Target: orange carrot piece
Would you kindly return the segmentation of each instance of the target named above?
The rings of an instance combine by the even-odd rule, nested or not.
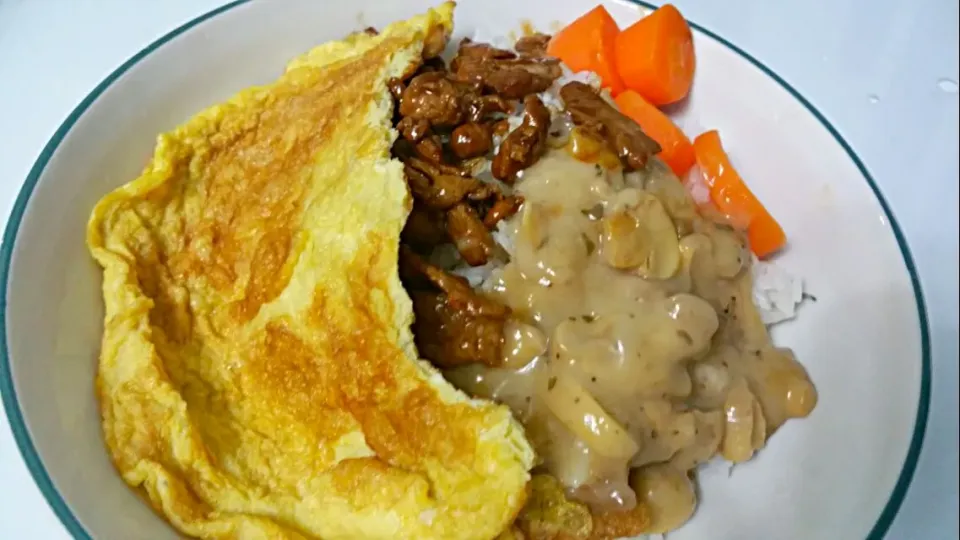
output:
[[[662,151],[657,155],[668,164],[677,176],[683,177],[695,163],[695,156],[692,143],[679,127],[666,115],[633,90],[626,90],[617,96],[615,100],[622,113],[637,122],[646,134],[660,144]]]
[[[616,68],[626,87],[638,92],[651,103],[658,106],[680,101],[688,94],[692,84],[695,67],[695,56],[692,33],[685,19],[673,5],[666,4],[624,30],[617,37],[615,50]]]
[[[756,216],[747,230],[748,242],[753,252],[761,259],[768,257],[783,248],[786,243],[786,239],[785,234],[780,226],[770,214],[764,209],[762,213]]]
[[[552,37],[548,45],[547,53],[559,59],[573,71],[593,71],[601,78],[603,87],[608,88],[614,96],[623,90],[624,86],[617,72],[614,57],[616,38],[620,31],[617,24],[603,6],[599,5],[568,25]]]
[[[704,133],[695,138],[693,145],[697,164],[710,191],[711,200],[718,209],[729,217],[731,223],[746,230],[751,249],[760,259],[773,254],[786,244],[786,237],[781,227],[750,190],[732,165],[722,146],[719,134],[715,129]]]

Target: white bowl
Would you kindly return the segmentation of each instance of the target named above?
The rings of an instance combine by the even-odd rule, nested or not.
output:
[[[786,229],[792,244],[777,262],[802,277],[818,301],[803,306],[797,321],[776,329],[775,339],[794,349],[819,389],[820,403],[809,419],[787,423],[753,462],[738,467],[732,476],[713,467],[702,476],[702,503],[694,519],[670,539],[825,539],[882,538],[897,512],[915,468],[925,428],[929,398],[930,361],[927,321],[915,268],[901,231],[862,163],[825,118],[782,79],[740,49],[707,30],[696,27],[698,70],[693,94],[680,114],[685,127],[719,128],[744,178]],[[280,73],[286,60],[311,47],[368,25],[379,26],[425,9],[431,1],[384,2],[353,0],[347,4],[302,0],[252,2],[240,0],[193,20],[150,45],[113,72],[69,116],[44,149],[25,182],[5,232],[0,263],[0,314],[5,328],[0,343],[0,381],[6,413],[26,463],[54,511],[74,537],[133,540],[177,537],[117,475],[104,452],[93,385],[102,326],[101,275],[84,248],[84,229],[91,207],[105,193],[136,176],[151,153],[156,135],[244,87],[269,81]],[[588,0],[466,0],[457,8],[457,36],[506,34],[526,19],[546,30],[593,7]],[[609,1],[608,8],[623,26],[637,19],[647,4]]]

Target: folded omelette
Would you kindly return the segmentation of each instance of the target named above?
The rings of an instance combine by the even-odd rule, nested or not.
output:
[[[293,61],[276,83],[242,92],[225,103],[208,109],[158,139],[154,156],[140,177],[104,197],[94,209],[86,236],[89,248],[104,270],[103,293],[106,310],[97,388],[107,448],[124,481],[144,492],[153,506],[183,534],[204,538],[445,539],[492,538],[509,527],[524,503],[533,455],[520,427],[503,407],[471,400],[448,385],[430,365],[418,359],[411,332],[412,309],[397,272],[399,235],[411,205],[401,165],[390,158],[392,102],[386,81],[412,73],[427,50],[433,55],[452,33],[452,2],[389,28],[376,35],[361,33],[320,47]]]

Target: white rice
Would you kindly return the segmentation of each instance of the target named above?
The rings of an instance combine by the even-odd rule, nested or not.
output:
[[[451,244],[436,247],[429,257],[429,262],[467,280],[473,288],[481,290],[489,290],[498,277],[499,271],[503,267],[503,262],[492,258],[486,265],[472,267],[464,262],[455,247]],[[497,227],[492,232],[493,240],[509,254],[513,252],[513,239],[515,232],[515,220],[506,220],[499,223]]]
[[[509,36],[501,34],[497,35],[487,35],[478,29],[470,38],[475,43],[485,43],[499,49],[509,50],[513,50],[515,40],[511,40]]]
[[[710,198],[709,189],[698,166],[694,165],[688,173],[684,184],[691,196],[698,205],[710,204]]]
[[[765,324],[770,325],[796,318],[796,308],[804,299],[803,280],[793,275],[775,263],[767,261],[760,261],[755,258],[752,268],[754,281],[753,288],[753,299]]]

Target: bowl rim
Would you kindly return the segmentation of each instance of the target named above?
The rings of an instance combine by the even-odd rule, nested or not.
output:
[[[6,225],[0,247],[0,325],[4,329],[0,334],[0,394],[9,423],[20,453],[30,473],[47,502],[71,536],[78,540],[92,540],[56,488],[37,452],[20,408],[11,374],[6,319],[9,274],[19,229],[31,196],[49,161],[76,122],[104,91],[139,61],[183,33],[218,15],[252,0],[233,0],[183,24],[160,37],[132,56],[101,81],[70,113],[46,144],[35,161],[19,192]],[[718,34],[694,22],[688,21],[693,29],[731,50],[775,81],[813,115],[843,149],[856,166],[878,201],[893,233],[910,278],[917,310],[921,342],[921,376],[919,400],[912,437],[901,471],[888,500],[868,535],[866,540],[881,540],[889,529],[901,506],[914,475],[924,440],[929,413],[931,380],[931,357],[929,320],[917,268],[902,229],[873,177],[851,146],[825,116],[791,84],[752,55]],[[652,10],[658,7],[643,0],[625,0],[639,7]]]

